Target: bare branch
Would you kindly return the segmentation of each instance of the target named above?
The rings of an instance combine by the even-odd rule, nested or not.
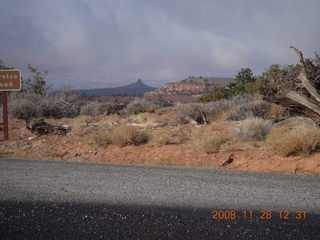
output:
[[[306,74],[307,73],[307,69],[306,64],[304,59],[303,54],[301,51],[296,48],[292,46],[289,47],[291,48],[295,51],[298,56],[300,60],[301,65],[302,63],[304,73]]]

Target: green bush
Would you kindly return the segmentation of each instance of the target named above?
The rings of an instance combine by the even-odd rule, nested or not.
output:
[[[236,79],[225,87],[216,87],[209,93],[202,95],[198,100],[199,102],[206,103],[213,101],[217,101],[223,99],[227,99],[233,96],[235,96],[241,94],[250,93],[254,93],[258,91],[259,89],[259,83],[261,82],[256,82],[257,80],[253,75],[251,69],[247,68],[243,69],[242,67],[241,69],[236,76]]]

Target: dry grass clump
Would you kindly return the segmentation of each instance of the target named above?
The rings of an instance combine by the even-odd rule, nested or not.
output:
[[[99,131],[93,131],[89,136],[90,142],[92,142],[98,145],[105,145],[112,144],[112,140],[110,135],[106,133]]]
[[[273,151],[281,155],[286,156],[293,154],[309,155],[316,147],[320,141],[320,127],[308,126],[304,125],[293,129],[289,129],[284,126],[272,129],[268,135],[266,141]]]
[[[152,132],[152,138],[151,143],[154,145],[159,146],[163,145],[170,144],[174,143],[171,134],[167,131],[169,130],[162,129],[158,129]]]
[[[242,141],[260,141],[265,139],[272,126],[272,121],[270,120],[265,120],[261,118],[253,117],[247,119],[242,121],[239,125],[235,126],[231,129],[230,134],[237,139],[241,140]]]
[[[140,131],[137,127],[127,125],[123,125],[114,129],[112,133],[111,139],[113,144],[123,147],[127,145],[137,145],[145,143],[149,141],[149,136],[144,131]]]
[[[206,133],[200,136],[199,141],[200,146],[202,147],[204,151],[208,154],[216,152],[220,149],[221,145],[227,142],[228,140],[227,138],[218,132],[214,131]]]
[[[176,127],[174,128],[165,128],[153,130],[151,136],[151,141],[150,143],[155,146],[159,146],[171,144],[180,144],[188,140],[192,133],[191,134],[191,130],[187,127]]]

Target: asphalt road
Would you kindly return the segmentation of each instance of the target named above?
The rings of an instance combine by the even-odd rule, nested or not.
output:
[[[279,174],[207,169],[106,164],[12,159],[0,158],[0,239],[320,239],[320,176]],[[235,215],[230,215],[230,211],[235,211]]]

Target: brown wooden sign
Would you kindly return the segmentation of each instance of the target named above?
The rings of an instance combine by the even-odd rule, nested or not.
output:
[[[8,69],[10,70],[0,70],[0,91],[20,91],[21,89],[21,74],[20,70],[12,69]]]

